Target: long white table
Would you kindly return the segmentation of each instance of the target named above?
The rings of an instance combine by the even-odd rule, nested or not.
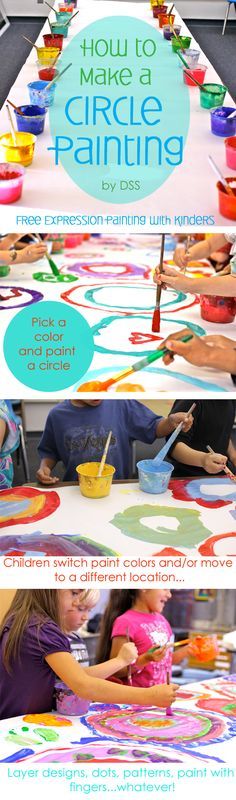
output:
[[[212,216],[214,226],[233,226],[231,221],[224,218],[219,214],[216,184],[216,179],[206,157],[211,154],[224,174],[229,172],[225,162],[224,141],[210,133],[210,112],[200,107],[198,88],[190,88],[190,102],[191,110],[189,131],[185,148],[183,163],[174,170],[166,182],[156,191],[143,200],[133,201],[122,206],[94,199],[81,190],[66,173],[61,165],[54,166],[54,156],[48,149],[52,143],[47,117],[45,132],[37,140],[34,162],[27,170],[22,199],[13,205],[1,208],[1,215],[7,230],[15,227],[17,215],[33,213],[41,216],[43,221],[45,214],[68,216],[73,214],[96,215],[137,215],[146,215],[146,230],[156,230],[150,226],[149,215],[156,214],[163,217],[157,229],[166,229],[166,217],[170,218],[167,229],[188,229],[187,219],[197,215],[202,218]],[[115,15],[132,16],[156,28],[157,22],[153,18],[149,3],[87,2],[82,0],[79,14],[71,24],[64,48],[67,48],[73,36],[96,19]],[[36,53],[33,48],[10,93],[11,101],[18,105],[29,101],[27,83],[33,79],[37,80]],[[200,62],[207,64],[206,82],[222,82],[205,55],[201,53]],[[9,129],[5,107],[0,116],[0,129],[2,133]],[[127,228],[131,231],[137,231],[137,227],[132,220],[130,225],[115,223],[116,232]],[[99,221],[94,229],[111,231],[115,229],[113,222],[102,225]],[[181,34],[190,32],[176,11],[176,22],[181,22]],[[36,44],[43,45],[42,34],[49,30],[47,21]],[[186,217],[186,223],[175,221],[175,215]],[[233,105],[232,98],[226,95],[225,105]],[[62,224],[67,229],[71,224],[63,219]],[[180,87],[182,78],[176,57],[176,68],[180,74]],[[193,37],[191,47],[199,48]],[[19,222],[20,229],[24,229],[25,225]],[[55,16],[51,11],[50,19],[54,20]],[[53,222],[47,229],[53,231]],[[170,43],[166,41],[166,47],[171,47]],[[73,230],[80,229],[76,225]]]

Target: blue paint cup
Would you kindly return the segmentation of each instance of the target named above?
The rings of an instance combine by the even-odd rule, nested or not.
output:
[[[37,106],[44,107],[45,109],[52,105],[54,100],[54,96],[56,85],[56,83],[47,89],[48,83],[47,81],[38,80],[30,83],[28,85],[29,94],[30,98],[30,103]]]
[[[154,464],[152,459],[147,459],[138,462],[137,465],[139,480],[139,486],[142,491],[153,494],[159,494],[164,493],[167,489],[174,466],[165,461],[160,462],[159,464]]]
[[[18,131],[28,132],[33,134],[37,136],[43,132],[44,128],[46,112],[45,108],[34,105],[26,105],[22,106],[19,106],[19,110],[25,115],[23,116],[16,111],[14,111]]]
[[[222,137],[234,136],[236,133],[236,117],[228,119],[231,114],[235,111],[234,107],[221,106],[211,111],[211,132],[216,135]]]
[[[51,32],[54,34],[56,34],[63,35],[65,39],[68,35],[68,30],[69,26],[62,22],[55,22],[51,23]]]

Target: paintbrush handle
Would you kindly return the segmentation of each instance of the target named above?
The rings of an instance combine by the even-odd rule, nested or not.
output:
[[[6,108],[8,117],[11,130],[11,133],[14,144],[14,146],[17,146],[16,133],[14,126],[13,121],[10,110],[8,105],[6,105]]]
[[[235,196],[234,193],[222,174],[214,161],[210,155],[209,154],[208,159],[210,164],[213,170],[216,174],[218,178],[219,178],[225,189],[228,194],[231,195]]]
[[[78,13],[79,15],[79,10],[77,10],[75,14],[74,13],[72,17],[69,18],[71,19],[67,20],[69,21],[65,23],[66,28],[67,27],[77,15]]]
[[[53,80],[48,83],[44,89],[44,91],[49,88],[54,84],[59,81],[59,80],[66,71],[72,66],[72,61],[65,69],[60,72],[57,76],[53,78]]]
[[[168,12],[167,16],[170,17],[174,8],[174,2],[171,7],[169,12]]]
[[[38,50],[37,46],[27,37],[23,35],[22,35],[25,40]]]
[[[108,435],[104,450],[100,464],[97,477],[101,477],[105,463],[108,451],[110,444],[112,433],[111,429]]]
[[[161,274],[163,270],[164,253],[165,243],[165,234],[162,234],[161,245],[160,257],[159,266],[159,274]],[[162,287],[159,283],[157,286],[156,293],[156,307],[159,307],[160,305],[161,293]]]
[[[8,99],[7,101],[8,105],[10,105],[19,115],[24,117],[25,116],[21,110],[13,103]]]
[[[47,0],[44,0],[44,2],[53,12],[54,10],[55,15],[56,13],[56,12],[54,8],[47,2],[45,1]]]
[[[177,51],[177,55],[180,59],[186,68],[189,69],[189,65],[188,64],[179,51]]]
[[[150,354],[146,358],[139,360],[141,361],[135,362],[132,366],[132,371],[137,371],[146,367],[147,366],[151,363],[169,353],[168,347],[164,347],[159,350],[157,350]],[[183,342],[187,342],[191,340],[193,338],[191,333],[191,335],[187,335],[181,338],[180,341]]]

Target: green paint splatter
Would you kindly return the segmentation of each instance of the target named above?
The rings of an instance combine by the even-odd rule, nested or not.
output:
[[[59,734],[55,731],[51,729],[47,728],[37,728],[32,731],[36,734],[40,736],[43,740],[48,741],[57,741],[59,738]]]
[[[192,548],[209,537],[212,533],[209,529],[204,526],[200,518],[201,511],[184,508],[174,508],[156,505],[150,505],[147,504],[139,506],[131,506],[124,511],[116,514],[110,522],[116,527],[125,535],[132,538],[160,545],[171,545]],[[178,528],[174,531],[166,527],[158,526],[158,517],[167,517],[178,520]],[[156,528],[151,529],[141,522],[142,518],[157,517],[157,524]]]
[[[29,745],[40,745],[43,743],[42,742],[32,738],[18,734],[11,730],[6,738],[6,741],[9,741],[14,743],[15,744],[19,744],[24,746]]]
[[[24,732],[29,731],[29,728],[27,726],[23,726],[25,727],[22,727],[22,731]]]

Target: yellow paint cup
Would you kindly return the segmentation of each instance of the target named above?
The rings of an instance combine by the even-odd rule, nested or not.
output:
[[[41,47],[37,47],[37,51],[38,61],[41,65],[48,64],[52,64],[56,59],[60,53],[60,48],[52,47],[48,46],[48,47],[44,46]]]
[[[81,493],[86,497],[97,499],[108,496],[111,488],[113,476],[115,472],[115,468],[108,464],[104,465],[102,476],[98,478],[98,470],[101,462],[89,462],[87,463],[81,464],[76,467]]]
[[[27,166],[31,164],[33,159],[36,136],[27,132],[17,132],[16,130],[15,134],[17,145],[14,144],[14,141],[11,133],[7,133],[0,136],[0,160],[6,162],[11,162]]]

